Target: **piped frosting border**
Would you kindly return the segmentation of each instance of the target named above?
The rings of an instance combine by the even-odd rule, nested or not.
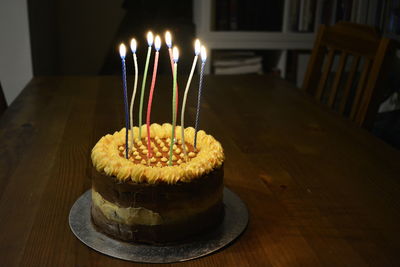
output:
[[[101,138],[97,143],[92,150],[91,156],[93,164],[97,171],[111,176],[115,176],[118,180],[126,182],[130,180],[134,182],[154,184],[162,182],[173,184],[179,182],[188,182],[203,175],[208,173],[222,165],[224,160],[224,153],[221,144],[212,136],[207,134],[202,130],[198,131],[197,136],[197,147],[199,151],[196,156],[189,161],[175,166],[163,166],[165,167],[150,166],[139,164],[135,164],[119,155],[118,147],[125,143],[125,127],[111,135],[109,134]],[[166,138],[171,137],[172,125],[167,123],[162,124],[164,125],[154,124],[150,126],[151,139],[157,136],[160,138]],[[184,129],[185,141],[193,145],[195,130],[191,126]],[[175,127],[176,138],[181,140],[181,126]],[[147,132],[146,125],[142,125],[142,137],[147,136]],[[139,133],[139,127],[133,127],[134,135],[136,138]]]

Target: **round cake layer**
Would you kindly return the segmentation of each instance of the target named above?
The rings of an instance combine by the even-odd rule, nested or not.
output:
[[[116,238],[131,241],[137,241],[151,243],[175,242],[203,232],[207,229],[216,225],[221,221],[223,210],[222,200],[223,194],[223,169],[222,167],[191,182],[181,182],[173,185],[165,183],[157,184],[122,182],[112,177],[99,173],[95,170],[93,175],[92,196],[92,219],[95,225],[102,231]]]
[[[152,184],[144,183],[137,183],[130,181],[122,182],[114,177],[111,177],[93,170],[92,177],[92,188],[108,201],[116,204],[122,207],[132,207],[139,206],[158,211],[161,211],[157,209],[170,208],[174,205],[184,205],[191,202],[195,203],[212,197],[217,194],[221,196],[223,188],[223,166],[211,172],[205,174],[190,182],[180,182],[173,185],[165,183]]]

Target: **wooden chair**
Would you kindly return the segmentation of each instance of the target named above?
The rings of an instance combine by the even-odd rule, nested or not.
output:
[[[382,78],[384,78],[391,41],[387,38],[381,38],[374,28],[368,26],[346,22],[340,22],[333,26],[329,26],[321,25],[317,35],[304,80],[302,89],[315,96],[316,100],[324,103],[341,114],[347,116],[358,125],[362,127],[368,128],[372,127],[373,121],[376,114],[383,95]],[[338,64],[333,64],[337,55],[339,58]],[[333,65],[338,65],[334,71]],[[333,78],[333,82],[327,82]]]
[[[0,82],[0,117],[7,108],[7,105],[5,97],[3,91],[1,84]]]

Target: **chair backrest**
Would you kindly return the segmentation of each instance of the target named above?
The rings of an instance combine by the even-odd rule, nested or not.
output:
[[[7,108],[7,105],[5,97],[3,91],[1,84],[0,82],[0,117]]]
[[[376,114],[383,94],[382,81],[389,49],[391,45],[390,39],[381,37],[374,28],[368,26],[346,22],[340,22],[332,26],[321,25],[316,38],[314,46],[308,65],[302,88],[311,94],[313,94],[317,100],[326,104],[331,108],[336,110],[341,114],[347,116],[359,126],[369,128],[372,126],[374,117]],[[339,57],[338,63],[334,60]]]

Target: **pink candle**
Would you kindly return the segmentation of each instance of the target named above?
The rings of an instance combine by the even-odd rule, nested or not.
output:
[[[150,136],[150,121],[151,109],[153,97],[154,90],[156,79],[158,63],[159,56],[159,52],[161,45],[161,40],[158,34],[155,38],[155,44],[154,42],[156,52],[155,55],[152,79],[150,90],[149,101],[148,99],[147,116],[146,120],[147,128],[147,133],[148,139],[147,137],[148,153],[148,158],[152,157],[151,145]]]

